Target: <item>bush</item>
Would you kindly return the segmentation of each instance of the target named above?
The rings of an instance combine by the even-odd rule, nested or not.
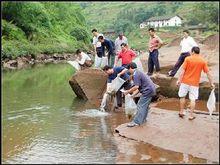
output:
[[[88,47],[89,41],[89,34],[87,30],[85,19],[79,7],[79,4],[70,3],[44,2],[4,2],[2,6],[2,18],[3,16],[2,25],[2,58],[11,58],[13,59],[19,56],[26,55],[36,55],[42,53],[50,54],[59,53],[70,53],[75,52],[77,47],[84,49]]]

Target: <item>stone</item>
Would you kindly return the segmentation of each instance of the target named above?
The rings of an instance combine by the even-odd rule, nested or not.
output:
[[[69,80],[69,83],[72,89],[77,96],[78,97],[91,102],[96,102],[100,99],[101,99],[106,89],[107,80],[107,76],[103,70],[99,69],[88,68],[88,69],[81,70],[76,72]]]

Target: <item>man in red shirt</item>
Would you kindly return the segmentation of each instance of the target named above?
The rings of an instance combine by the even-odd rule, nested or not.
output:
[[[128,49],[128,45],[126,43],[122,43],[121,45],[121,49],[122,49],[116,57],[114,66],[116,66],[117,63],[120,57],[122,60],[122,66],[126,68],[127,68],[128,64],[130,64],[132,61],[136,56],[136,55],[133,50]]]

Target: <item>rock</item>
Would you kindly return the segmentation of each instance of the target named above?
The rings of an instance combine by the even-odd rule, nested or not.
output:
[[[176,152],[189,154],[199,158],[207,159],[213,161],[219,161],[219,116],[212,116],[212,118],[206,117],[208,115],[196,114],[196,118],[192,121],[188,121],[188,114],[182,119],[178,117],[178,112],[172,111],[156,108],[151,108],[151,109],[148,115],[147,122],[140,126],[132,127],[133,128],[126,127],[127,123],[118,126],[115,130],[120,136],[124,137],[138,141],[142,141],[164,149],[174,151]]]
[[[107,76],[103,70],[97,69],[87,68],[89,69],[86,69],[78,71],[70,78],[69,83],[72,89],[78,97],[84,99],[84,100],[88,100],[92,102],[97,102],[97,100],[102,98],[104,92],[105,92],[107,81]]]
[[[161,95],[172,98],[170,97],[178,98],[178,93],[179,87],[175,85],[177,80],[176,78],[172,78],[165,75],[159,74],[159,76],[157,76],[151,77],[152,81],[156,84],[160,86],[159,90]],[[210,87],[208,82],[203,82],[205,83],[200,83],[199,90],[199,99],[204,100],[208,100],[209,95],[211,91]],[[219,99],[218,92],[219,86],[216,82],[215,85],[216,85],[215,90],[216,101],[220,100]]]
[[[18,62],[16,60],[12,60],[7,62],[6,61],[5,66],[6,68],[15,67],[19,66],[18,65]]]
[[[23,57],[18,57],[17,60],[17,68],[20,69],[28,66],[29,62],[27,58]]]

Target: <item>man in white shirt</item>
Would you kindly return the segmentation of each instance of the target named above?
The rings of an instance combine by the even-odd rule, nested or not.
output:
[[[198,46],[197,44],[191,36],[189,36],[190,34],[188,30],[184,30],[183,33],[184,36],[183,39],[182,39],[180,44],[181,48],[181,53],[178,60],[174,66],[173,69],[168,72],[168,74],[170,77],[174,77],[178,70],[180,68],[184,61],[186,57],[190,55],[190,50],[191,52],[192,47],[197,46]]]
[[[96,56],[95,59],[96,59],[95,66],[95,67],[99,67],[101,66],[102,58],[104,55],[104,54],[101,43],[102,42],[98,41],[98,37],[100,36],[104,36],[103,34],[99,33],[98,33],[97,29],[93,29],[92,31],[93,35],[93,41],[92,43],[94,47],[94,51]]]
[[[77,59],[76,60],[79,64],[81,67],[91,67],[93,63],[92,59],[85,53],[83,52],[79,49],[78,48],[76,52],[77,56]]]
[[[115,41],[115,51],[117,55],[121,50],[121,44],[124,43],[128,45],[128,41],[126,37],[124,36],[122,32],[121,31]]]

